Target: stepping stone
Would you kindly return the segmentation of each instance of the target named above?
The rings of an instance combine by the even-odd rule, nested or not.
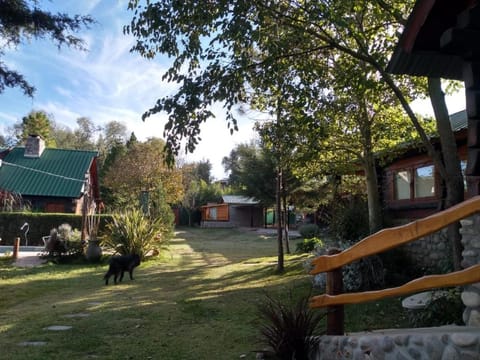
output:
[[[72,326],[58,325],[55,325],[51,326],[44,328],[44,330],[57,331],[64,331],[69,330],[73,327]]]
[[[88,305],[92,306],[96,306],[104,304],[101,302],[89,302]]]
[[[43,346],[47,344],[47,342],[45,341],[27,341],[19,343],[20,346]]]
[[[63,316],[66,318],[83,318],[88,317],[91,315],[88,313],[77,313],[73,314],[67,314]]]

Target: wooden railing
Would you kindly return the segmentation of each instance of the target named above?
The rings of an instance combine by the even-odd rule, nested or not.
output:
[[[342,293],[342,267],[356,260],[388,250],[413,241],[432,233],[436,232],[449,225],[476,213],[480,211],[480,196],[476,196],[444,211],[399,227],[385,229],[367,237],[349,248],[338,253],[320,256],[313,260],[314,268],[310,271],[312,275],[327,271],[327,285],[326,294],[311,297],[310,306],[314,308],[325,307],[330,308],[327,317],[327,335],[338,335],[343,334],[343,305],[359,303],[376,300],[388,297],[405,295],[414,292],[443,287],[459,286],[476,282],[480,282],[480,264],[458,271],[447,274],[426,276],[412,281],[399,287],[380,290],[355,293]]]

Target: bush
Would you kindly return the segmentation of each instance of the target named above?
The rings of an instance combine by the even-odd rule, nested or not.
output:
[[[317,237],[320,235],[320,230],[317,224],[305,224],[301,226],[300,227],[298,231],[301,236],[301,237],[305,239],[309,239]]]
[[[369,257],[362,258],[352,263],[346,265],[342,267],[342,272],[344,292],[366,291],[383,288],[385,287],[385,272],[382,260],[377,254]],[[324,290],[326,286],[326,273],[320,273],[313,276],[312,281],[315,288]],[[321,247],[315,247],[315,256],[327,255],[326,249]],[[346,249],[354,244],[349,242],[339,243],[338,249]],[[310,258],[304,265],[306,271],[309,273],[312,267]]]
[[[392,287],[399,286],[424,275],[424,273],[418,270],[418,264],[413,261],[404,250],[401,246],[379,254],[385,267],[385,282],[388,287]]]
[[[331,219],[329,224],[332,235],[336,238],[342,240],[351,240],[355,241],[360,239],[369,234],[368,208],[365,200],[361,198],[356,198],[346,201],[339,201],[333,206]]]
[[[63,223],[57,228],[50,229],[50,237],[45,247],[47,257],[52,260],[66,262],[64,260],[76,258],[83,255],[84,247],[84,243],[80,241],[81,234],[77,229],[73,229],[68,223]]]
[[[439,293],[439,296],[433,296],[433,298],[424,309],[412,310],[408,310],[409,320],[412,327],[434,327],[454,324],[459,325],[463,325],[463,318],[462,318],[464,307],[460,294],[460,290],[454,287],[453,289],[445,290]]]
[[[161,249],[166,246],[173,235],[173,217],[170,217],[170,222],[166,221],[164,217],[151,218],[147,216],[139,209],[128,209],[124,212],[113,214],[111,222],[107,224],[106,234],[102,239],[102,245],[108,247],[121,254],[138,254],[143,260],[148,254],[155,253],[159,253]]]
[[[0,213],[0,238],[2,238],[2,245],[13,245],[14,240],[17,236],[21,238],[21,244],[24,245],[24,232],[19,229],[26,221],[29,225],[28,240],[28,245],[35,246],[43,246],[42,237],[48,235],[51,229],[58,226],[59,224],[68,223],[75,229],[80,229],[82,225],[82,216],[73,214],[63,213],[41,213],[15,212],[11,213],[7,212],[5,213]],[[110,215],[101,215],[100,220],[100,226],[99,233],[103,234],[107,220],[110,220]]]
[[[295,360],[307,360],[318,342],[314,336],[321,320],[326,314],[317,310],[309,309],[309,297],[302,297],[295,303],[286,304],[267,295],[267,299],[259,305],[260,327],[260,332],[263,339],[269,346],[275,359]]]
[[[319,238],[315,237],[311,238],[305,239],[301,242],[297,243],[296,248],[296,252],[299,253],[307,253],[311,252],[318,246],[322,246],[324,245],[323,241]]]

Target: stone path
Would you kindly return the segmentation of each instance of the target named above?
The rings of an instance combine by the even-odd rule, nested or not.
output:
[[[53,325],[42,328],[45,331],[66,331],[70,330],[74,327],[70,325]],[[39,341],[31,340],[29,341],[24,341],[17,344],[20,346],[44,346],[49,343],[45,341]],[[81,312],[79,313],[66,314],[62,317],[71,319],[74,318],[85,318],[90,316],[90,313],[86,312]],[[87,304],[90,306],[97,305],[101,304],[101,302],[91,302]]]

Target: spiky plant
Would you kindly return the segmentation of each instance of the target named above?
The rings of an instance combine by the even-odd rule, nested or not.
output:
[[[259,305],[259,313],[261,322],[260,327],[260,332],[264,341],[271,349],[272,353],[276,359],[287,360],[308,360],[309,356],[318,342],[315,336],[319,323],[326,313],[318,311],[312,311],[308,306],[308,296],[302,297],[295,303],[291,301],[287,304],[282,302],[267,295],[266,300]]]
[[[113,214],[111,222],[106,225],[106,233],[102,239],[102,245],[108,247],[121,254],[129,254],[133,253],[138,254],[143,260],[148,253],[159,253],[161,249],[167,245],[173,233],[173,223],[164,221],[162,217],[153,219],[147,216],[139,209],[127,209],[125,211]]]

